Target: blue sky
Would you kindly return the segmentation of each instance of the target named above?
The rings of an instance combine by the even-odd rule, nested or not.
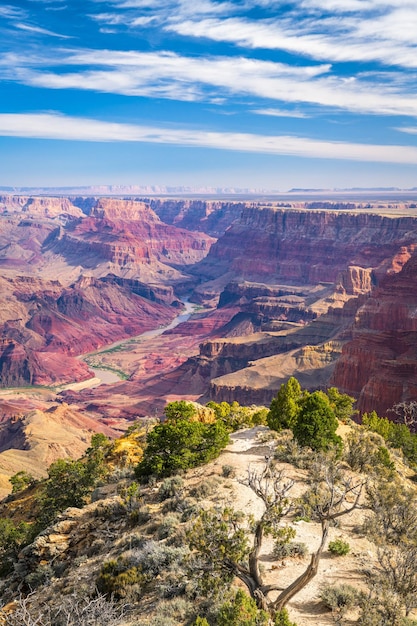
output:
[[[0,185],[37,186],[112,184],[212,186],[286,190],[295,187],[327,188],[392,186],[417,188],[417,0],[163,0],[17,0],[0,4],[0,81]]]

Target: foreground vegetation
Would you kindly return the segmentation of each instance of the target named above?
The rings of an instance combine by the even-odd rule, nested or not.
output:
[[[413,482],[404,476],[413,477],[415,436],[406,424],[395,424],[374,414],[364,417],[361,427],[353,422],[353,399],[333,389],[307,393],[293,377],[279,390],[269,409],[210,402],[205,407],[181,401],[167,405],[163,424],[150,420],[133,424],[123,437],[113,442],[98,433],[82,459],[55,461],[48,470],[48,478],[38,483],[23,471],[11,478],[13,492],[2,505],[0,521],[0,593],[4,604],[15,602],[2,614],[5,626],[48,626],[100,624],[142,626],[295,626],[290,616],[292,599],[315,578],[326,550],[333,559],[349,558],[352,546],[343,534],[343,523],[361,510],[361,523],[354,531],[373,545],[374,557],[359,573],[361,584],[357,587],[324,585],[319,602],[329,610],[327,623],[369,626],[409,626],[417,624],[411,617],[417,604],[417,497]],[[234,466],[216,462],[234,430],[258,426],[264,461],[236,480]],[[262,504],[258,514],[233,508],[232,484],[242,485]],[[296,542],[297,519],[310,526],[314,547]],[[265,554],[270,564],[265,572]]]

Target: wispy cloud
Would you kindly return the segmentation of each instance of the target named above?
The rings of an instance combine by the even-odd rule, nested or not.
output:
[[[383,19],[376,20],[372,23],[362,24],[359,18],[352,19],[350,25],[347,19],[340,21],[333,19],[322,20],[315,23],[284,20],[266,20],[252,21],[246,18],[231,17],[226,19],[209,18],[197,20],[190,19],[181,21],[173,20],[165,26],[165,29],[183,36],[205,38],[215,41],[232,43],[245,48],[283,50],[290,53],[322,61],[339,62],[364,61],[376,61],[391,66],[399,66],[411,68],[417,68],[416,44],[409,42],[409,27],[404,27],[405,37],[398,36],[398,30],[396,38],[389,37],[386,27],[384,33],[376,34]]]
[[[22,18],[26,13],[25,11],[17,7],[10,5],[0,6],[0,17],[6,18],[9,19]]]
[[[0,114],[0,135],[5,136],[91,142],[139,142],[165,144],[193,147],[201,147],[222,150],[305,157],[393,163],[417,164],[417,148],[406,146],[364,144],[342,142],[320,141],[299,137],[250,134],[246,133],[212,132],[183,128],[178,129],[115,123],[91,119],[65,116],[54,113],[41,113],[37,114]]]
[[[253,109],[251,112],[256,114],[269,116],[276,117],[301,118],[308,118],[308,115],[299,111],[293,111],[274,108],[265,108],[261,109]]]
[[[134,96],[156,97],[190,101],[222,102],[226,98],[246,96],[261,98],[263,103],[267,101],[279,101],[291,104],[306,103],[358,113],[417,116],[417,103],[415,92],[416,75],[409,75],[405,82],[402,75],[398,81],[396,72],[388,73],[375,84],[371,76],[337,76],[331,73],[331,68],[328,64],[295,66],[241,57],[186,57],[170,52],[158,52],[150,53],[103,50],[57,51],[54,60],[37,57],[6,57],[2,73],[4,77],[29,85],[54,89],[69,89],[90,90]],[[54,72],[49,69],[53,65],[78,67],[76,72]],[[271,106],[256,106],[260,110],[271,110]]]
[[[69,39],[72,37],[65,35],[59,34],[44,28],[37,26],[18,22],[14,26],[20,30],[22,30],[43,35],[55,37],[62,39]]]
[[[413,135],[417,135],[417,127],[397,127],[393,130],[396,130],[400,132]]]

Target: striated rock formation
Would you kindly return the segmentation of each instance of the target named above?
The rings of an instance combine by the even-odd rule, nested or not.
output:
[[[66,198],[33,197],[17,196],[0,196],[0,214],[7,215],[14,213],[19,213],[33,217],[54,218],[65,215],[78,218],[83,216],[82,210],[73,204],[70,199]]]
[[[170,321],[176,313],[174,308],[162,303],[163,299],[170,301],[170,292],[162,290],[166,297],[157,298],[155,293],[152,301],[139,295],[128,285],[118,284],[117,280],[107,277],[104,281],[85,276],[66,288],[57,281],[44,281],[30,277],[18,277],[14,279],[0,279],[2,287],[1,299],[7,304],[0,311],[0,387],[28,385],[62,384],[89,378],[93,375],[85,364],[73,357],[93,350],[122,338],[138,334]]]
[[[383,275],[395,262],[399,263],[407,257],[409,246],[417,242],[417,219],[409,217],[390,217],[364,213],[355,214],[320,211],[287,210],[272,208],[245,208],[239,221],[235,222],[210,250],[208,256],[197,266],[196,271],[208,280],[223,278],[223,286],[229,282],[231,273],[235,279],[279,284],[310,285],[326,282],[336,283],[340,273],[345,272],[349,266],[357,266],[357,271],[373,269]]]
[[[200,262],[206,255],[215,239],[203,233],[192,232],[164,224],[152,210],[145,203],[101,198],[91,210],[89,216],[72,225],[64,231],[56,229],[45,243],[44,251],[63,257],[69,265],[80,265],[101,276],[110,273],[148,283],[162,284],[189,283],[193,280],[183,272],[189,265]]]
[[[361,412],[375,410],[382,415],[397,402],[417,399],[417,253],[415,252],[399,273],[387,275],[358,310],[351,334],[351,341],[345,345],[341,357],[336,365],[332,382],[343,391],[358,397],[358,408]]]
[[[239,219],[243,209],[253,203],[195,200],[172,200],[150,199],[149,205],[161,219],[164,223],[191,230],[200,231],[217,238],[224,234],[228,227],[237,219]]]

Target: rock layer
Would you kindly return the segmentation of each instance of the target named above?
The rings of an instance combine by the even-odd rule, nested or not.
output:
[[[397,402],[415,400],[417,396],[417,253],[414,253],[399,273],[388,275],[366,300],[358,310],[352,332],[352,339],[344,348],[335,370],[332,382],[343,391],[358,397],[358,408],[361,412],[375,410],[383,415]]]

